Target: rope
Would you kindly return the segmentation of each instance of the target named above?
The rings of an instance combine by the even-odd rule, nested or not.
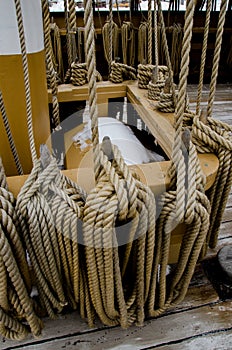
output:
[[[136,80],[136,72],[135,68],[128,66],[128,65],[113,61],[111,65],[111,74],[110,72],[109,80],[114,83],[120,83],[127,79]]]
[[[173,70],[173,72],[174,76],[179,74],[180,61],[181,53],[181,46],[183,38],[183,36],[182,29],[180,24],[174,24],[174,26],[172,28],[172,39],[171,58],[171,63]]]
[[[142,64],[146,63],[148,61],[147,54],[147,49],[148,31],[148,23],[146,22],[141,22],[141,23],[138,30],[138,62]]]
[[[79,301],[80,285],[80,268],[78,242],[79,238],[78,233],[78,221],[82,216],[82,210],[85,194],[78,186],[62,175],[56,163],[55,159],[50,157],[49,152],[43,148],[41,155],[41,159],[37,161],[31,173],[19,193],[16,204],[16,210],[19,216],[21,229],[33,269],[39,294],[41,304],[46,310],[50,317],[54,317],[56,310],[60,312],[67,303],[75,310]]]
[[[25,252],[21,241],[18,224],[18,219],[15,212],[15,202],[13,196],[8,190],[4,171],[1,159],[0,160],[0,276],[1,280],[0,295],[0,331],[1,335],[10,339],[15,339],[20,340],[26,337],[28,333],[28,329],[24,323],[26,321],[32,333],[37,337],[41,332],[42,324],[34,312],[32,301],[28,294],[30,292],[31,284]]]
[[[17,150],[14,141],[13,136],[11,131],[9,121],[6,112],[3,99],[2,92],[1,90],[0,93],[0,111],[2,116],[3,122],[5,128],[9,143],[12,154],[16,165],[17,170],[19,175],[22,175],[23,173],[22,165],[21,165]]]
[[[169,74],[171,82],[172,96],[173,96],[174,106],[176,106],[176,96],[174,83],[173,78],[173,72],[170,57],[169,53],[167,40],[166,35],[166,31],[165,26],[162,9],[161,2],[160,0],[157,0],[158,12],[159,19],[160,25],[160,32],[162,45],[164,52],[167,66],[169,70]]]
[[[107,20],[102,29],[103,43],[104,53],[106,61],[108,62],[109,68],[110,69],[111,62],[118,56],[118,48],[119,44],[118,37],[118,28],[117,24],[113,22],[112,25],[112,57],[111,59],[110,47],[111,49],[110,37],[109,32],[110,34],[110,22],[108,21]]]
[[[158,66],[156,65],[152,72],[151,80],[148,85],[148,98],[154,100],[158,100],[160,99],[160,95],[163,91],[165,87],[165,82],[168,78],[168,68],[165,66]],[[172,104],[173,106],[173,101]]]
[[[75,4],[74,0],[64,0],[65,19],[66,31],[66,41],[68,60],[68,64],[70,68],[72,62],[76,61],[77,55],[76,40],[75,36],[76,32],[76,15]]]
[[[138,72],[137,76],[138,80],[138,87],[142,89],[146,89],[148,88],[148,84],[151,79],[153,70],[156,67],[152,65],[148,65],[140,64],[138,66]]]
[[[20,45],[21,46],[22,60],[23,65],[24,81],[25,91],[26,103],[27,123],[29,140],[31,155],[33,163],[34,164],[37,158],[35,145],[33,133],[32,116],[31,98],[30,91],[30,86],[29,73],[27,56],[26,49],[25,37],[23,23],[23,19],[21,7],[20,0],[13,0],[15,1],[16,11],[17,20],[19,33]]]
[[[204,31],[204,35],[202,49],[201,62],[199,79],[198,90],[196,108],[196,114],[199,114],[200,112],[200,107],[202,92],[203,84],[204,72],[206,57],[207,47],[207,43],[209,31],[210,20],[211,8],[212,4],[212,0],[207,0],[206,11],[206,18]]]
[[[157,66],[159,65],[159,61],[158,46],[159,45],[158,42],[158,32],[157,15],[157,0],[154,0],[154,38],[155,54],[155,65]]]
[[[232,145],[231,135],[232,129],[228,124],[215,120],[212,118],[207,118],[206,122],[196,117],[193,120],[192,133],[199,152],[212,152],[216,154],[219,160],[219,167],[215,181],[209,192],[209,198],[211,206],[210,219],[210,226],[207,235],[205,247],[205,251],[203,251],[203,255],[204,255],[209,244],[212,248],[216,246],[219,229],[223,214],[231,188],[232,182],[231,167],[232,169],[232,159],[231,155]]]
[[[60,123],[59,112],[58,91],[57,87],[56,74],[52,60],[52,46],[50,33],[51,29],[50,26],[50,22],[49,5],[47,0],[42,0],[43,19],[44,35],[44,41],[46,57],[47,68],[49,81],[49,85],[52,91],[52,115],[54,128],[55,128],[59,127]]]
[[[212,72],[210,84],[210,92],[208,100],[207,113],[207,114],[210,118],[212,115],[213,104],[215,95],[218,71],[220,56],[222,40],[223,33],[226,14],[227,4],[227,0],[222,0],[221,3],[217,29],[216,38],[212,68]]]
[[[134,65],[135,57],[135,30],[132,22],[124,21],[121,27],[122,50],[123,59],[123,63],[129,65],[129,66],[133,66]]]
[[[51,23],[50,26],[51,35],[52,43],[52,51],[54,56],[55,62],[56,71],[57,71],[60,81],[62,82],[64,78],[64,73],[63,60],[62,53],[61,40],[59,28],[56,24],[57,23]]]
[[[148,0],[148,60],[147,62],[150,66],[152,63],[152,12],[151,7],[152,1],[150,0]]]
[[[113,13],[112,4],[112,0],[109,0],[109,63],[108,61],[109,67],[109,72],[110,74],[110,69],[113,58]]]
[[[83,63],[73,62],[71,65],[70,69],[67,71],[65,79],[65,83],[71,83],[76,86],[81,86],[87,83],[88,81],[87,76],[88,74],[87,67],[86,63]],[[96,80],[98,81],[102,81],[102,78],[99,72],[97,71],[95,71]]]

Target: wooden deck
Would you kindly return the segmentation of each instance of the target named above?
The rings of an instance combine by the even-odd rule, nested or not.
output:
[[[218,244],[216,248],[208,251],[206,258],[197,266],[188,291],[184,301],[174,308],[158,318],[146,320],[143,327],[133,326],[126,330],[116,327],[104,327],[100,324],[96,324],[96,328],[89,329],[85,321],[81,320],[77,312],[60,316],[55,320],[44,319],[44,330],[41,336],[36,339],[29,337],[22,342],[0,339],[0,349],[4,349],[57,350],[63,349],[100,350],[106,349],[119,350],[160,349],[164,350],[201,349],[207,350],[218,349],[232,349],[232,285],[224,284],[217,263],[216,255],[220,248],[228,244],[232,244],[232,191],[229,197],[221,226]],[[228,122],[232,126],[232,86],[218,86],[214,107],[214,117]],[[193,102],[196,95],[196,86],[190,86],[189,93],[191,108],[195,108]],[[208,86],[204,86],[203,98],[207,99]]]

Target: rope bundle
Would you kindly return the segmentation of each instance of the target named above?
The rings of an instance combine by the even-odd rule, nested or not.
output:
[[[55,158],[50,158],[45,147],[42,151],[41,159],[37,160],[34,164],[33,170],[23,186],[17,198],[16,208],[20,221],[21,230],[31,262],[42,307],[46,310],[50,317],[54,317],[54,312],[62,310],[68,302],[74,309],[79,300],[80,290],[79,249],[78,248],[78,221],[82,216],[82,211],[85,195],[81,189],[69,179],[62,175],[56,164]]]
[[[8,190],[6,179],[1,159],[0,160],[0,277],[1,281],[0,292],[0,334],[5,337],[19,340],[25,338],[30,330],[35,335],[40,335],[42,324],[36,315],[34,311],[32,300],[29,296],[31,289],[31,281],[25,252],[19,231],[18,219],[15,210],[15,201],[13,196]],[[25,320],[28,324],[28,326],[25,325]]]
[[[138,30],[138,62],[142,64],[143,63],[148,61],[147,51],[147,47],[148,43],[147,44],[148,38],[148,22],[141,22],[141,23]]]
[[[119,38],[119,32],[117,24],[114,22],[110,23],[110,21],[106,21],[102,29],[103,45],[105,58],[109,65],[110,66],[112,60],[116,58],[118,56]],[[111,45],[110,38],[111,37],[112,37],[112,48]],[[110,32],[111,32],[111,36],[110,36]]]
[[[138,67],[138,72],[137,76],[138,80],[138,84],[139,88],[143,89],[147,89],[148,87],[149,81],[151,80],[153,69],[156,67],[153,65],[149,65],[139,64]]]
[[[65,78],[65,83],[71,83],[76,86],[81,86],[87,83],[88,82],[88,78],[87,76],[88,74],[87,67],[86,63],[81,63],[73,62],[71,65],[70,69],[67,72]],[[97,81],[102,81],[102,78],[99,72],[97,71],[95,72]]]
[[[192,130],[194,141],[197,146],[199,152],[212,152],[216,154],[219,160],[219,167],[215,181],[208,194],[211,206],[210,219],[210,225],[206,242],[206,249],[208,245],[212,248],[216,246],[219,229],[223,214],[231,188],[232,182],[232,128],[225,123],[215,120],[212,118],[207,118],[206,121],[201,120],[196,116],[193,120]]]
[[[99,145],[96,150],[99,157],[99,166],[96,170],[97,175],[96,186],[87,197],[84,209],[83,235],[85,247],[85,255],[88,280],[88,288],[94,311],[105,325],[120,324],[123,328],[134,322],[141,325],[145,315],[145,305],[147,301],[152,270],[152,264],[154,252],[155,226],[155,202],[151,190],[141,183],[130,171],[124,162],[120,153],[116,146],[111,145],[110,141],[106,138],[101,146]],[[91,318],[88,323],[92,325],[93,319]]]
[[[148,98],[154,100],[158,100],[163,89],[165,85],[165,82],[168,77],[168,68],[165,66],[156,66],[153,71],[152,79],[148,84]]]
[[[170,190],[162,195],[157,205],[162,207],[157,223],[156,234],[156,254],[153,271],[153,276],[148,307],[148,315],[154,317],[158,316],[168,308],[183,300],[193,273],[206,236],[209,223],[209,202],[204,192],[204,187],[205,181],[201,171],[195,147],[191,141],[187,150],[184,146],[178,155],[179,162],[175,165],[177,168],[177,173],[171,179],[173,186]],[[179,224],[184,224],[184,235],[182,239],[178,261],[175,267],[167,279],[166,273],[170,249],[170,245],[171,231]],[[158,274],[159,265],[160,269]]]
[[[121,28],[122,51],[123,63],[132,66],[134,65],[135,57],[135,30],[132,22],[124,21]]]
[[[111,65],[111,71],[109,76],[109,80],[114,83],[120,83],[128,79],[132,80],[136,80],[136,69],[125,64],[113,61]]]

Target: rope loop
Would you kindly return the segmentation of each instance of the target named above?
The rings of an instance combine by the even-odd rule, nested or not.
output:
[[[15,201],[13,196],[8,190],[4,171],[1,159],[0,160],[0,242],[0,277],[1,281],[0,292],[0,334],[5,337],[12,339],[24,339],[30,330],[37,337],[41,332],[42,324],[35,313],[32,300],[29,296],[31,289],[31,280],[26,255],[21,238],[21,233],[19,230],[18,218],[15,209]],[[24,326],[26,321],[29,327]]]
[[[88,286],[92,303],[95,311],[103,323],[109,325],[119,324],[124,328],[135,321],[139,324],[143,323],[145,312],[145,305],[148,295],[152,269],[152,263],[154,251],[155,227],[155,215],[156,211],[154,198],[150,189],[139,181],[133,174],[125,163],[118,148],[112,144],[107,136],[101,145],[96,146],[99,157],[99,165],[97,172],[96,184],[87,197],[84,209],[83,224],[83,234],[85,247],[86,265],[88,273]],[[132,288],[128,284],[128,278],[132,278],[134,282]],[[132,259],[134,268],[132,269]]]

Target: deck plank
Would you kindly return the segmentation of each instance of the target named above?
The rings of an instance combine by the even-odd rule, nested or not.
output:
[[[62,349],[71,350],[76,349],[113,350],[127,350],[152,349],[152,347],[158,348],[169,343],[178,342],[187,338],[199,337],[209,333],[216,333],[232,329],[232,321],[231,317],[232,307],[231,300],[226,302],[207,305],[200,308],[193,309],[168,315],[147,321],[143,327],[139,327],[133,326],[128,329],[120,329],[116,327],[110,329],[103,329],[96,331],[90,331],[84,334],[75,334],[68,337],[58,337],[45,341],[18,347],[13,346],[11,347],[7,346],[1,349],[7,350],[10,349],[23,349],[38,350],[43,348],[47,350]]]

